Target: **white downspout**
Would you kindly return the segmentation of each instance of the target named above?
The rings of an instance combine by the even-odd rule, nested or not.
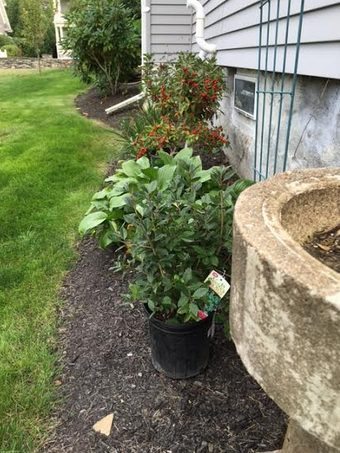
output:
[[[203,59],[206,57],[207,53],[216,53],[217,49],[216,45],[214,44],[207,43],[204,37],[204,29],[205,15],[203,7],[201,3],[197,0],[187,0],[186,7],[191,7],[195,10],[196,14],[196,41],[201,50],[199,56]]]
[[[142,18],[141,23],[141,41],[142,63],[142,67],[144,64],[144,55],[150,53],[150,15],[151,9],[146,0],[141,0],[141,14]]]

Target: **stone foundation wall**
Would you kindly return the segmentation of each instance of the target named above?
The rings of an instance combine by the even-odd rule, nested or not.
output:
[[[38,69],[38,58],[14,57],[10,57],[8,58],[0,58],[0,69]],[[64,60],[52,58],[42,58],[41,61],[41,68],[59,68],[61,69],[69,67],[72,65],[72,60]]]
[[[298,75],[288,153],[287,170],[317,167],[340,167],[340,80],[303,76]],[[234,74],[247,76],[256,79],[258,73],[254,70],[227,68],[226,73],[226,81],[227,89],[221,105],[224,114],[220,116],[219,121],[229,138],[231,145],[227,151],[230,162],[241,176],[253,178],[255,140],[255,120],[245,116],[234,108]],[[279,103],[279,96],[274,97],[272,115],[271,130],[269,126],[270,104],[270,95],[266,96],[266,113],[263,140],[263,162],[267,162],[267,148],[269,129],[271,134],[271,152],[269,160],[269,175],[272,174],[274,160],[275,144],[278,126],[280,129],[280,139],[278,145],[277,171],[281,171],[284,151],[290,103],[290,97],[286,95],[282,108],[282,117],[280,127],[278,123]],[[293,76],[286,74],[285,81],[285,90],[290,90],[293,82]],[[274,80],[274,91],[280,90],[281,74],[276,74]],[[260,134],[262,117],[262,105],[260,103],[258,125]],[[272,84],[272,74],[268,74],[268,84]],[[258,153],[260,153],[260,139],[258,145]]]

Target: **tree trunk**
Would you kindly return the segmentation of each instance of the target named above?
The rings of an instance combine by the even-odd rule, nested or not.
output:
[[[39,74],[41,74],[41,62],[40,53],[40,49],[37,49],[38,66]]]

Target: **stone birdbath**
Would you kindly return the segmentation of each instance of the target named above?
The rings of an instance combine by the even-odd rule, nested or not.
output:
[[[303,249],[302,244],[316,232],[324,230],[340,223],[340,168],[327,168],[283,173],[249,188],[240,196],[235,209],[234,226],[231,304],[230,313],[231,333],[238,352],[249,373],[254,377],[266,392],[290,418],[282,453],[331,453],[340,452],[340,274],[323,264]]]

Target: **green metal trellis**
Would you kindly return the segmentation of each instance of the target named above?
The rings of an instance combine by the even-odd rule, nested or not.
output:
[[[291,14],[292,6],[292,0],[261,0],[260,7],[259,44],[257,82],[256,99],[257,97],[256,110],[254,177],[254,181],[260,181],[280,171],[286,171],[289,149],[289,142],[292,124],[293,109],[295,96],[304,9],[304,0],[300,0],[299,8],[297,13]],[[292,82],[290,88],[286,90],[287,78],[287,59],[288,47],[293,63],[293,68],[289,72],[292,76]],[[297,24],[296,36],[291,36],[291,20],[293,16]],[[278,62],[279,56],[282,61],[279,66]],[[293,0],[295,6],[299,0]],[[284,39],[278,39],[283,34]],[[286,118],[282,118],[284,111]]]

